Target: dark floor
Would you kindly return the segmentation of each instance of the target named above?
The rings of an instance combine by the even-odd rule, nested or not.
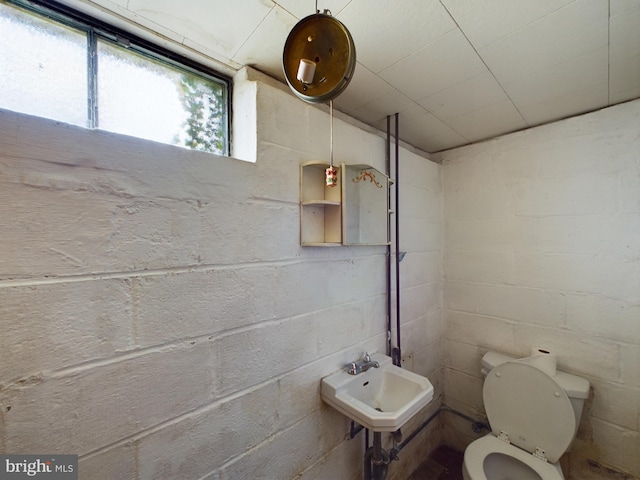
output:
[[[419,466],[407,480],[463,480],[462,473],[463,453],[447,446],[440,446],[434,451],[424,463]]]

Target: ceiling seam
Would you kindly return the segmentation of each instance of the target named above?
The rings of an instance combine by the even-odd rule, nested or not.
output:
[[[524,117],[520,110],[507,92],[502,84],[496,77],[493,71],[489,67],[474,45],[470,40],[462,28],[447,7],[443,4],[442,0],[439,0],[441,5],[449,15],[459,30],[473,50],[484,65],[493,78],[500,87],[509,101],[525,124],[529,127],[531,126]]]
[[[281,7],[276,3],[274,1],[274,6],[269,9],[269,10],[242,43],[231,56],[231,59],[236,63],[235,57],[242,49],[247,42],[251,39],[256,32],[263,23],[276,8],[281,8],[285,13],[291,13]],[[296,18],[293,14],[292,17]]]

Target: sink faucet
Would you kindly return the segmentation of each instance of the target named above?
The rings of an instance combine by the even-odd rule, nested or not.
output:
[[[371,357],[366,351],[362,359],[354,362],[351,362],[345,366],[347,369],[347,373],[353,375],[357,375],[368,370],[373,367],[375,368],[379,368],[380,364],[376,361],[372,361]]]

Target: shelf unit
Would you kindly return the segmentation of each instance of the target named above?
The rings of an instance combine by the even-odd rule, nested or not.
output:
[[[342,209],[341,168],[334,166],[338,171],[338,181],[336,186],[330,187],[326,186],[325,177],[325,171],[329,164],[322,162],[308,162],[301,165],[300,206],[301,224],[300,237],[302,246],[342,246]]]

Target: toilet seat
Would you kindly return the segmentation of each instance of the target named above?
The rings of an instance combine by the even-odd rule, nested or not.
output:
[[[536,455],[545,461],[556,463],[568,448],[575,434],[576,420],[571,402],[563,389],[548,375],[534,366],[514,360],[497,366],[487,376],[483,389],[483,396],[486,412],[494,435],[502,437],[521,449]]]
[[[528,467],[540,476],[540,480],[565,480],[558,466],[546,462],[535,457],[531,454],[515,446],[509,444],[490,434],[471,443],[466,449],[464,453],[464,467],[470,475],[473,480],[491,480],[485,475],[484,464],[485,460],[490,454],[495,453],[501,454],[515,459]]]

